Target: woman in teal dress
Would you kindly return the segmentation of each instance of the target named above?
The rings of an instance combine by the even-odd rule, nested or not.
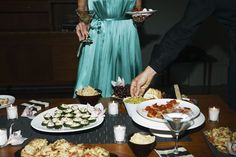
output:
[[[132,11],[136,8],[141,8],[141,0],[78,0],[78,7],[77,12],[81,19],[79,23],[76,27],[76,31],[80,41],[83,41],[89,37],[92,41],[92,43],[81,42],[82,46],[80,50],[79,62],[75,90],[77,90],[89,86],[102,90],[102,96],[106,97],[111,96],[113,91],[111,83],[112,80],[117,80],[118,76],[124,79],[126,84],[129,84],[134,77],[141,72],[142,68],[140,44],[136,26],[134,21],[131,16],[125,13],[129,11]],[[84,16],[87,10],[92,11],[94,14],[90,23],[88,23],[87,16]],[[137,19],[136,17],[135,21],[139,20],[142,21],[145,19]]]

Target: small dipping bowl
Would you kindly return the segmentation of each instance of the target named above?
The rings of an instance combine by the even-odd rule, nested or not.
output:
[[[139,157],[147,157],[155,147],[156,145],[156,140],[153,141],[149,143],[144,144],[140,143],[134,143],[130,141],[131,137],[132,137],[137,133],[132,133],[134,134],[129,135],[128,140],[128,144],[131,149],[136,156]],[[145,136],[149,135],[155,138],[156,137],[150,134],[151,133],[143,132],[137,132],[140,134]]]
[[[85,104],[89,103],[91,106],[95,106],[99,101],[102,96],[101,93],[102,93],[101,90],[97,89],[96,89],[99,93],[100,94],[90,96],[78,95],[76,92],[76,96],[79,100],[81,104]]]

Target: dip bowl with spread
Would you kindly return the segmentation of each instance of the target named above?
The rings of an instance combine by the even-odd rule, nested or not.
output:
[[[151,135],[150,133],[144,132],[137,132],[139,133],[134,133],[129,136],[128,139],[128,144],[131,149],[136,156],[139,157],[147,157],[155,147],[156,145],[156,141],[155,136]]]
[[[125,107],[127,111],[129,116],[132,117],[136,111],[137,105],[147,100],[148,99],[146,99],[142,97],[126,97],[128,98],[124,98],[123,101],[125,105]]]

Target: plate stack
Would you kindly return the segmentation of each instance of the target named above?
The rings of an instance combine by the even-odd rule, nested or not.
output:
[[[154,100],[149,100],[144,102],[137,105],[136,112],[133,114],[132,119],[134,122],[144,127],[149,128],[152,133],[157,136],[162,137],[168,138],[172,138],[171,132],[166,123],[165,120],[164,120],[160,118],[155,118],[149,117],[147,116],[148,112],[144,109],[148,106],[152,106],[153,104],[160,105],[166,104],[173,99],[152,99]],[[192,115],[193,125],[188,128],[189,129],[187,130],[196,128],[200,126],[204,123],[205,119],[204,115],[201,113],[199,108],[195,105],[189,102],[184,101],[180,100],[175,100],[178,102],[178,106],[182,108],[190,108],[192,112]]]

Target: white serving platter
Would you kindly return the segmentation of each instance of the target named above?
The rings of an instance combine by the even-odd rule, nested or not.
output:
[[[159,122],[165,122],[165,120],[160,118],[156,118],[154,117],[155,118],[149,117],[147,116],[148,112],[145,109],[145,107],[150,106],[154,104],[161,105],[166,104],[168,104],[166,103],[170,101],[174,99],[154,99],[152,100],[146,101],[142,103],[139,104],[136,109],[138,114],[144,118],[152,121]],[[191,109],[192,112],[191,115],[193,119],[197,117],[200,113],[200,109],[195,105],[189,102],[184,101],[180,100],[175,100],[179,103],[178,106],[182,108],[186,107]]]
[[[44,120],[44,115],[48,113],[52,115],[56,111],[54,110],[58,110],[57,106],[41,113],[34,118],[31,122],[31,126],[35,129],[39,131],[53,133],[63,133],[74,132],[87,130],[98,126],[104,121],[104,116],[101,116],[97,117],[96,121],[86,126],[82,126],[84,127],[74,129],[66,127],[63,127],[59,129],[50,129],[46,127],[41,125],[43,120]],[[79,107],[85,107],[88,105],[80,104],[72,104],[70,105],[75,105]]]

